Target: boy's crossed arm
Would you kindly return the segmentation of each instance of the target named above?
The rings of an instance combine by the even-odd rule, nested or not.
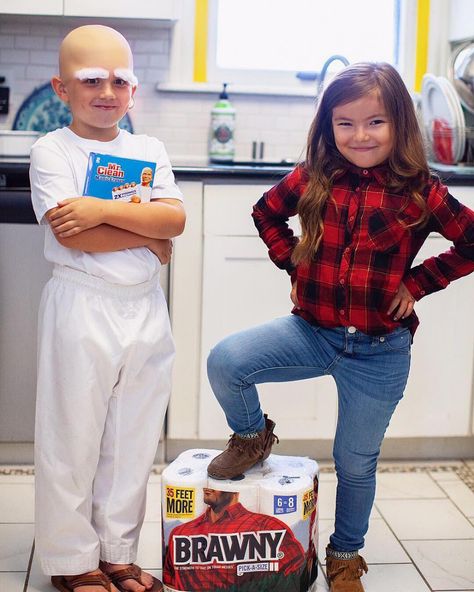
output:
[[[58,203],[58,207],[48,211],[46,216],[57,239],[63,246],[88,252],[98,252],[115,251],[147,245],[164,263],[163,258],[169,260],[171,249],[169,239],[182,233],[186,218],[184,209],[180,200],[172,199],[162,199],[153,202],[137,204],[105,200],[89,197],[67,198]]]

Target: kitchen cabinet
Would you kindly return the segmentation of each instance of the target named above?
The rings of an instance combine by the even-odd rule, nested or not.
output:
[[[291,310],[289,277],[269,261],[266,247],[259,238],[250,215],[251,207],[270,185],[263,183],[205,183],[181,184],[186,200],[188,219],[185,235],[176,240],[171,285],[171,315],[177,350],[173,391],[168,418],[168,438],[206,441],[227,438],[229,431],[224,415],[216,401],[207,380],[206,362],[210,349],[226,335],[286,314]],[[474,313],[471,305],[474,300],[474,276],[469,276],[454,283],[446,289],[420,301],[415,307],[422,323],[415,336],[410,377],[406,391],[387,433],[388,438],[471,436],[472,432],[471,418],[474,359]],[[329,439],[333,438],[337,416],[337,398],[333,378],[323,377],[300,382],[259,385],[262,407],[278,424],[278,435],[286,440]],[[450,243],[440,236],[431,235],[419,253],[416,263],[449,248]],[[472,207],[472,189],[455,187],[452,193]]]
[[[177,11],[179,2],[175,0],[156,0],[152,3],[147,0],[135,0],[131,2],[124,0],[101,0],[98,2],[95,0],[64,0],[64,16],[87,17],[134,18],[141,19],[154,19],[173,20],[177,18]]]
[[[387,432],[387,437],[454,436],[466,436],[472,433],[470,414],[472,395],[474,360],[474,316],[472,303],[474,302],[474,275],[455,281],[446,289],[428,296],[417,303],[415,308],[421,322],[414,339],[410,374],[404,397],[400,403]],[[451,243],[441,236],[431,235],[426,241],[413,264],[418,264],[427,258],[449,249]]]
[[[42,0],[40,3],[35,0],[17,0],[13,2],[10,0],[0,0],[0,13],[7,14],[42,15],[63,15],[63,0]]]
[[[250,215],[252,206],[269,186],[255,185],[236,185],[225,187],[218,185],[210,185],[204,187],[204,232],[201,352],[201,363],[198,434],[200,438],[207,439],[226,436],[229,430],[221,410],[216,401],[208,382],[206,372],[206,359],[211,348],[226,335],[264,322],[279,316],[287,315],[292,307],[289,295],[291,286],[289,275],[280,270],[269,260],[266,247],[259,237]],[[308,380],[289,383],[270,383],[259,386],[263,408],[278,424],[279,436],[286,439],[311,437],[315,432],[322,438],[330,438],[334,432],[336,417],[336,403],[334,383],[329,376],[316,380]],[[293,228],[298,234],[299,228],[292,219]]]
[[[173,254],[170,277],[170,316],[174,339],[176,344],[176,356],[173,371],[172,394],[167,414],[167,437],[177,440],[197,438],[200,361],[200,344],[202,293],[202,254],[203,248],[202,231],[203,209],[203,183],[199,181],[182,181],[178,179],[179,186],[184,196],[187,220],[184,234],[174,239]]]
[[[144,0],[137,0],[130,2],[123,0],[102,0],[98,2],[94,0],[43,0],[39,2],[32,0],[18,0],[14,3],[9,0],[0,0],[0,13],[8,14],[49,15],[80,17],[132,18],[137,19],[174,20],[178,17],[179,2],[175,0],[157,0],[151,3]]]
[[[2,442],[32,442],[34,433],[36,374],[37,317],[42,288],[52,274],[52,267],[43,256],[44,228],[30,224],[1,224],[0,241],[0,325],[1,329],[0,352],[0,431]]]

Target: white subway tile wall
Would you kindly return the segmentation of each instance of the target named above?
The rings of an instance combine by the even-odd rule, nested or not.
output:
[[[206,158],[210,113],[218,95],[193,93],[157,92],[155,87],[158,82],[168,81],[170,46],[173,33],[173,28],[165,25],[144,26],[137,21],[127,20],[115,27],[129,39],[134,55],[135,68],[140,84],[136,97],[136,104],[130,115],[136,132],[154,135],[164,142],[172,160],[201,160]],[[60,41],[70,29],[89,21],[46,17],[2,15],[0,21],[0,76],[4,76],[10,89],[10,110],[8,115],[0,115],[0,129],[11,129],[18,109],[33,90],[46,82],[57,72],[57,54]],[[314,113],[314,102],[313,98],[242,95],[232,95],[232,84],[229,88],[230,99],[236,110],[236,159],[250,159],[253,141],[264,142],[264,158],[270,160],[285,158],[298,159],[304,154],[307,133]]]

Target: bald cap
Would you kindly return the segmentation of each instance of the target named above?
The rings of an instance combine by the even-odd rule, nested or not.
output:
[[[100,67],[112,72],[115,68],[121,68],[133,70],[133,56],[127,40],[117,30],[101,25],[85,25],[72,30],[62,41],[59,53],[59,67],[61,79],[66,82],[73,77],[75,72],[83,68],[95,68]]]

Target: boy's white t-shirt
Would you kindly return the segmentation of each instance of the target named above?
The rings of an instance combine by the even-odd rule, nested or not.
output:
[[[45,256],[48,261],[75,269],[117,284],[132,285],[150,280],[160,270],[160,261],[148,248],[142,247],[102,253],[90,253],[64,247],[57,241],[45,217],[47,211],[57,206],[58,202],[66,198],[82,196],[90,151],[122,157],[156,162],[156,169],[150,199],[167,198],[182,200],[182,193],[176,185],[170,162],[162,142],[151,136],[131,134],[125,130],[121,130],[116,138],[109,142],[104,142],[82,138],[78,136],[68,128],[62,128],[46,134],[35,143],[31,151],[30,181],[33,206],[37,220],[45,226]]]

